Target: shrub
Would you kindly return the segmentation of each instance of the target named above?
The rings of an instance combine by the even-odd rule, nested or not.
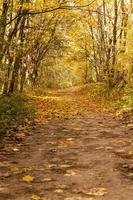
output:
[[[32,107],[28,105],[28,99],[26,96],[16,95],[12,95],[14,96],[6,97],[1,97],[0,100],[0,136],[1,136],[6,133],[6,130],[11,129],[15,129],[20,125],[25,125],[23,124],[27,121],[26,120],[32,117],[35,111]]]
[[[122,113],[129,112],[133,112],[133,84],[129,84],[125,86],[122,97],[121,98],[118,103],[118,107],[119,109]]]
[[[107,86],[103,83],[89,83],[91,84],[87,84],[79,89],[79,92],[83,94],[87,94],[87,93],[93,97],[96,97],[98,99],[104,98],[108,95]]]
[[[107,84],[101,83],[91,83],[93,84],[88,84],[80,88],[80,92],[84,94],[88,94],[87,93],[96,99],[102,101],[106,104],[122,114],[126,113],[133,113],[133,83],[127,84],[123,87],[124,86],[120,84],[115,87],[111,90],[105,85]]]

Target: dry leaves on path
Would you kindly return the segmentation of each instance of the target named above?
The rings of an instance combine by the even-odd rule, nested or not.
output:
[[[82,115],[86,113],[91,111],[98,112],[102,110],[105,110],[104,105],[101,105],[101,102],[97,102],[92,96],[80,94],[78,91],[76,91],[72,94],[55,92],[48,94],[46,95],[48,96],[31,96],[30,104],[34,105],[37,109],[37,113],[35,119],[35,121],[39,122],[40,120],[45,123],[46,123],[54,118],[70,117],[78,115]],[[82,105],[81,107],[81,103],[82,101]]]

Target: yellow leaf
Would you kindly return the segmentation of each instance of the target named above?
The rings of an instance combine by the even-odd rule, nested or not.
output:
[[[33,181],[34,179],[32,176],[28,175],[26,176],[24,176],[22,180],[25,182],[29,183]]]
[[[40,200],[41,198],[37,195],[32,195],[31,199],[34,200]]]

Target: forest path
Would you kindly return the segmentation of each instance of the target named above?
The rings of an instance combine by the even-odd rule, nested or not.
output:
[[[1,150],[0,159],[0,200],[85,200],[133,200],[133,187],[132,183],[133,177],[133,165],[132,161],[133,155],[132,147],[133,143],[132,136],[133,131],[131,127],[126,126],[112,114],[106,113],[102,111],[102,105],[98,104],[86,96],[71,92],[59,91],[58,93],[52,94],[46,98],[41,98],[42,102],[38,106],[40,110],[39,113],[40,118],[34,126],[19,130],[13,143],[12,144],[8,144]],[[41,122],[42,118],[48,119],[48,123]],[[33,101],[40,102],[40,99],[33,98]]]

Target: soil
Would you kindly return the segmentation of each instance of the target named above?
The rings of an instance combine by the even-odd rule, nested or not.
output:
[[[121,120],[117,119],[114,114],[91,110],[92,111],[81,114],[77,114],[57,119],[53,119],[46,124],[39,122],[35,125],[19,131],[17,139],[12,144],[8,144],[0,150],[0,200],[66,200],[133,200],[133,151],[132,147],[133,143],[133,133],[132,126],[125,125]],[[32,179],[26,182],[23,178],[28,176]],[[72,99],[77,98],[74,94],[69,94]],[[81,101],[78,103],[80,107],[85,103]],[[69,105],[71,108],[71,101],[69,101]],[[58,95],[64,95],[63,92]],[[23,134],[27,136],[23,138]]]

